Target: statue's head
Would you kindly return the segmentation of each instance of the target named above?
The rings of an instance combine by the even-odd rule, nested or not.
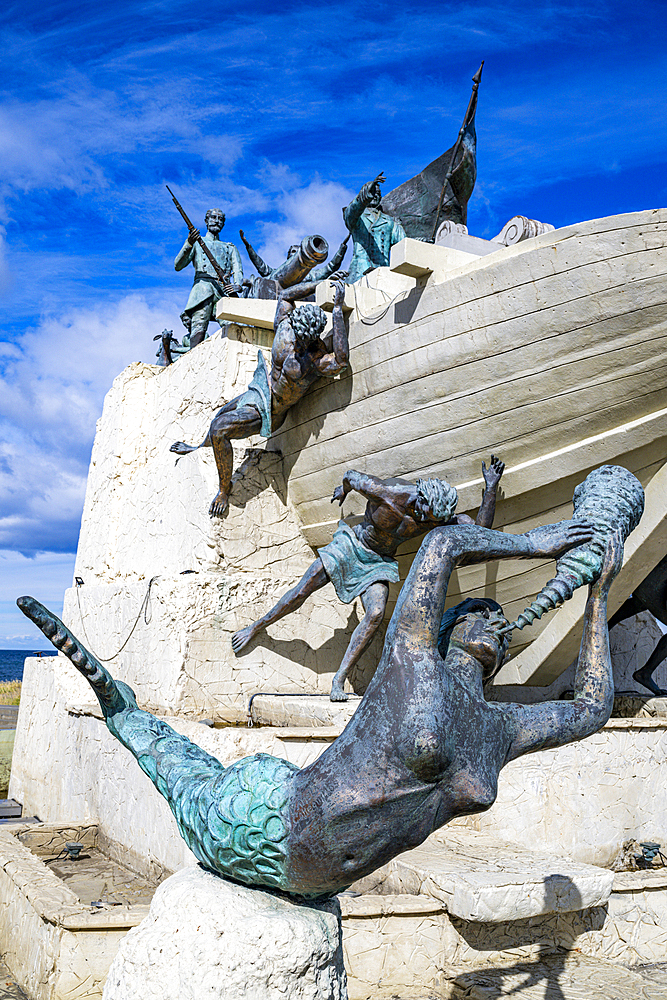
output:
[[[208,231],[216,235],[221,231],[224,226],[226,218],[224,213],[221,209],[211,208],[205,213],[205,223]]]
[[[369,194],[370,194],[370,199],[369,203],[370,207],[377,208],[381,208],[382,192],[381,185],[377,182],[371,186]]]
[[[439,524],[446,522],[452,517],[456,508],[458,497],[456,489],[444,480],[432,478],[417,480],[416,489],[416,496],[412,505],[415,517],[418,521]]]
[[[438,636],[438,651],[444,660],[451,645],[460,649],[474,657],[481,667],[482,677],[485,682],[497,674],[506,659],[511,634],[499,634],[500,630],[508,624],[501,605],[492,598],[468,598],[443,613]]]
[[[324,331],[327,320],[326,313],[318,306],[311,303],[305,303],[293,311],[290,317],[292,328],[298,341],[307,345],[318,339]]]

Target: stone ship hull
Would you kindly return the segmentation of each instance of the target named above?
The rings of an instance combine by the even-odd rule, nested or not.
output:
[[[390,266],[403,285],[392,298],[390,275],[385,276],[384,304],[372,310],[355,309],[350,318],[351,371],[332,384],[322,381],[290,414],[268,446],[282,453],[289,494],[311,546],[329,541],[338,515],[329,498],[348,468],[409,480],[430,475],[445,477],[460,490],[459,510],[474,511],[482,495],[481,460],[498,453],[507,464],[495,526],[511,532],[570,516],[572,491],[592,467],[605,463],[620,463],[635,473],[648,491],[645,525],[654,522],[653,502],[662,503],[660,474],[667,457],[667,210],[656,210],[589,221],[551,232],[449,268],[438,263],[441,248],[412,244],[421,256],[417,263]],[[450,600],[483,592],[501,602],[511,618],[521,611],[550,575],[550,565],[510,561],[461,569],[450,590]],[[544,623],[551,628],[546,674],[536,663],[508,678],[546,682],[577,647],[554,633],[566,627],[567,614],[560,612],[514,638],[517,651],[536,640]],[[626,565],[615,592],[628,594],[648,569],[664,530],[659,523],[646,537],[628,544]],[[400,553],[403,577],[418,544],[413,543]],[[362,513],[358,499],[346,505],[345,513]],[[572,601],[581,611],[583,594]]]

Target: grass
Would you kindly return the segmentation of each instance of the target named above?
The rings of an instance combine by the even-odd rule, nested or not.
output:
[[[17,680],[0,682],[0,704],[5,705],[18,705],[20,702],[21,686],[21,681]]]

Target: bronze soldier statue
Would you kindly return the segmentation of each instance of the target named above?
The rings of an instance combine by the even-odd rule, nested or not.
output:
[[[274,322],[275,332],[271,354],[271,368],[269,372],[262,351],[258,352],[258,364],[248,389],[218,411],[203,442],[198,447],[176,442],[169,449],[180,456],[202,447],[212,447],[219,476],[219,490],[209,509],[210,516],[221,516],[227,508],[233,468],[233,453],[231,441],[257,434],[267,438],[283,423],[287,412],[320,376],[334,376],[347,367],[349,350],[347,333],[342,308],[345,290],[344,281],[334,275],[334,296],[332,346],[328,346],[321,338],[328,318],[323,310],[310,302],[296,308],[295,302],[312,294],[317,282],[307,281],[280,290]]]
[[[184,244],[175,259],[174,267],[178,272],[192,262],[195,268],[194,283],[181,319],[189,335],[189,345],[192,349],[205,339],[209,322],[215,318],[215,305],[221,297],[240,293],[243,274],[241,259],[237,249],[233,244],[220,241],[219,236],[225,222],[225,213],[220,209],[209,209],[205,216],[207,232],[202,238],[198,229],[192,227]],[[202,248],[202,242],[207,246],[210,254],[218,264],[217,269]],[[224,272],[228,278],[227,282],[222,281],[217,272]]]
[[[398,563],[394,557],[400,544],[422,534],[437,525],[474,523],[467,515],[453,515],[458,500],[455,488],[440,479],[418,480],[417,484],[392,485],[376,477],[349,470],[334,492],[332,502],[337,501],[342,505],[349,492],[356,491],[368,500],[363,522],[354,528],[340,520],[331,543],[319,550],[319,554],[297,585],[286,593],[269,612],[232,636],[232,647],[237,655],[263,629],[298,609],[310,595],[331,581],[340,600],[347,604],[360,596],[365,615],[354,631],[340,666],[333,680],[330,696],[332,701],[346,701],[349,697],[344,691],[345,679],[368,646],[384,618],[390,583],[399,581]],[[495,511],[497,487],[504,470],[504,463],[492,454],[489,468],[482,462],[485,488],[475,523],[488,528],[492,527]]]

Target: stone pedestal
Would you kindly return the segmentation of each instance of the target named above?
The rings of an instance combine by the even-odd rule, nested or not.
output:
[[[105,1000],[201,1000],[286,1000],[347,1000],[346,978],[343,964],[339,903],[335,900],[320,904],[297,905],[283,897],[231,883],[200,868],[188,868],[164,881],[154,896],[148,917],[124,939],[111,967],[103,995]]]

